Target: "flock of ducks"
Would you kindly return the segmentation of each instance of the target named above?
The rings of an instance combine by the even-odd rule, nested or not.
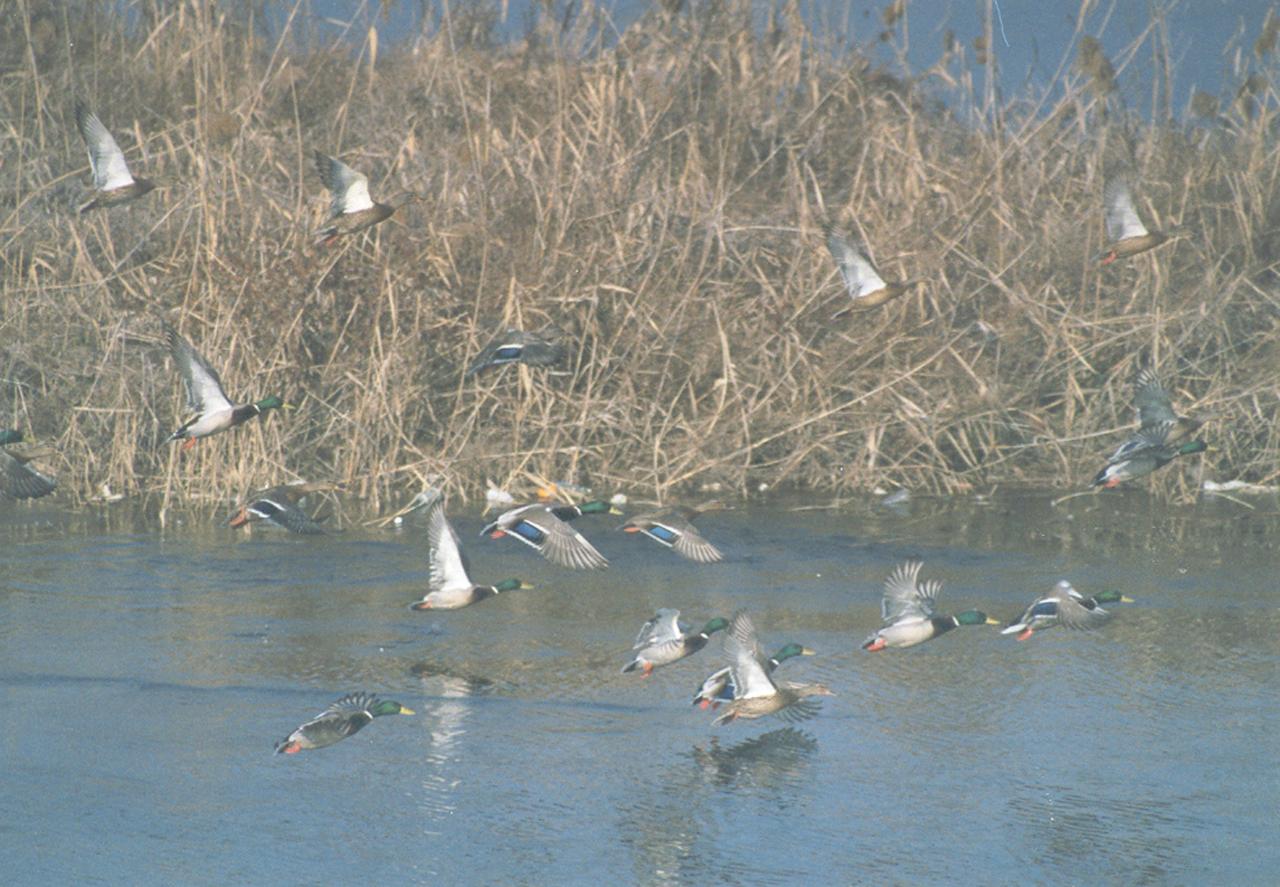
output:
[[[728,664],[702,682],[692,701],[703,708],[722,709],[714,724],[776,715],[792,721],[815,713],[815,697],[832,694],[825,685],[780,680],[773,675],[782,663],[814,651],[794,642],[765,657],[753,622],[745,612],[713,618],[694,631],[681,624],[678,610],[663,608],[643,626],[623,673],[649,673],[698,653],[720,631]],[[1151,367],[1141,367],[1133,385],[1139,427],[1113,453],[1091,484],[1106,489],[1152,472],[1180,456],[1206,451],[1206,442],[1194,436],[1205,421],[1176,414],[1169,393]],[[167,438],[190,450],[197,441],[290,405],[276,394],[243,404],[231,401],[215,368],[168,321],[160,319],[165,341],[186,388],[189,417]],[[899,565],[884,582],[881,625],[861,646],[871,652],[916,646],[962,626],[1000,623],[977,609],[942,616],[935,611],[942,583],[919,580],[920,562]],[[534,503],[507,510],[483,528],[484,537],[517,539],[557,566],[575,569],[605,569],[609,561],[570,523],[585,515],[621,512],[610,502],[593,501],[580,504]],[[423,496],[431,555],[428,592],[411,607],[418,611],[456,609],[531,586],[514,577],[488,585],[477,585],[440,495]],[[390,204],[373,201],[365,175],[317,149],[313,160],[331,199],[329,215],[314,237],[322,245],[378,225],[418,195],[409,192]],[[79,208],[81,213],[134,201],[158,187],[154,181],[133,176],[118,143],[96,115],[77,99],[74,116],[89,157],[95,194]],[[284,754],[329,746],[355,733],[379,716],[414,713],[397,702],[364,692],[345,695],[275,745]],[[1048,627],[1095,628],[1110,617],[1102,605],[1129,600],[1115,591],[1085,597],[1063,580],[1002,630],[1023,640]],[[867,257],[867,248],[829,221],[822,230],[851,302],[839,313],[876,308],[912,290],[918,281],[885,282]],[[1153,249],[1186,231],[1180,227],[1165,232],[1148,229],[1136,211],[1128,175],[1109,178],[1104,190],[1108,247],[1095,258],[1103,265]],[[692,521],[722,505],[712,502],[698,507],[676,506],[630,517],[619,529],[645,535],[694,563],[712,565],[724,554],[700,534]],[[324,534],[324,526],[299,505],[307,494],[335,489],[334,485],[294,482],[258,492],[231,517],[233,528],[260,520],[299,534]],[[549,368],[565,356],[564,333],[551,325],[537,332],[508,328],[484,348],[465,370],[466,377],[514,362]],[[21,448],[22,432],[0,429],[0,496],[28,500],[52,493],[57,481],[29,464],[44,453]]]

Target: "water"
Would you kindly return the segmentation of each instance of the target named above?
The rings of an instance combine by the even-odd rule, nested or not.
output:
[[[790,511],[759,506],[701,519],[729,560],[713,568],[688,565],[645,539],[614,532],[615,518],[579,522],[613,563],[599,575],[558,571],[513,541],[476,540],[477,516],[456,519],[481,582],[519,575],[539,587],[451,613],[410,613],[425,581],[424,531],[354,531],[323,540],[195,527],[165,531],[7,505],[0,515],[0,679],[5,704],[0,839],[12,884],[615,883],[1267,883],[1275,878],[1280,613],[1275,596],[1276,503],[1252,511],[1225,501],[1166,511],[1137,492],[1050,505],[1043,495],[1000,496],[990,505],[917,499],[901,510]],[[688,702],[701,679],[718,664],[720,643],[645,680],[619,674],[638,626],[659,606],[679,606],[690,622],[748,607],[770,651],[793,639],[820,652],[782,665],[786,677],[827,682],[835,691],[816,718],[791,727],[769,720],[717,728]],[[1099,633],[1046,632],[1022,644],[987,627],[963,628],[917,649],[866,655],[857,647],[878,622],[879,585],[893,564],[912,555],[925,558],[924,576],[944,580],[943,609],[982,608],[1004,619],[1064,575],[1085,591],[1117,586],[1136,599]],[[371,689],[416,709],[414,717],[386,717],[333,748],[277,757],[271,746],[341,693]]]

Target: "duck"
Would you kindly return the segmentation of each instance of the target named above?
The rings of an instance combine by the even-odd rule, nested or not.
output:
[[[188,409],[194,414],[164,441],[184,440],[181,450],[188,451],[194,447],[197,439],[225,431],[273,409],[292,409],[292,405],[273,395],[253,403],[235,404],[228,399],[218,374],[191,344],[166,321],[161,320],[171,355],[181,374],[186,388]]]
[[[131,174],[123,154],[116,141],[97,116],[78,98],[74,110],[77,127],[86,145],[93,176],[94,197],[78,208],[81,214],[94,209],[119,205],[136,199],[155,189],[157,183],[141,177],[136,178]]]
[[[527,332],[514,327],[506,329],[487,344],[471,363],[465,373],[464,379],[488,369],[518,362],[534,367],[549,367],[558,363],[565,357],[565,348],[562,342],[563,333],[552,324],[537,332]]]
[[[414,711],[398,702],[380,699],[377,695],[361,692],[342,696],[314,718],[301,725],[284,739],[275,744],[276,754],[294,754],[300,751],[321,748],[332,745],[357,733],[375,718],[394,714],[413,715]]]
[[[1151,366],[1142,366],[1134,378],[1134,400],[1139,426],[1138,430],[1119,446],[1091,482],[1091,486],[1112,489],[1124,482],[1152,473],[1180,456],[1190,455],[1206,451],[1208,447],[1204,440],[1192,438],[1205,422],[1204,418],[1181,416],[1174,411],[1169,393]]]
[[[828,221],[822,225],[828,249],[836,263],[848,293],[854,303],[831,317],[837,319],[850,311],[876,308],[906,293],[920,282],[916,280],[886,283],[865,255],[865,249],[840,228]]]
[[[705,565],[723,560],[723,554],[700,534],[691,522],[701,514],[724,507],[720,502],[710,502],[694,507],[676,505],[650,513],[632,516],[618,528],[628,533],[641,533],[689,560]]]
[[[716,708],[724,702],[732,701],[733,693],[731,682],[731,667],[726,666],[706,678],[693,698],[692,703],[703,709]],[[787,643],[763,663],[770,676],[782,662],[797,656],[808,656],[815,655],[815,651],[796,643]]]
[[[726,629],[730,623],[722,617],[711,618],[699,631],[686,630],[679,622],[680,610],[662,607],[641,629],[633,645],[634,657],[622,670],[624,674],[641,669],[643,677],[648,677],[656,667],[668,665],[693,654],[702,649],[708,642],[712,634]]]
[[[578,569],[602,569],[608,566],[608,561],[589,541],[566,522],[566,517],[576,508],[586,514],[586,507],[552,506],[540,503],[533,503],[504,512],[482,529],[480,535],[498,539],[508,535],[535,549],[549,561],[563,567]],[[563,509],[559,516],[553,508]]]
[[[32,467],[29,463],[44,456],[50,455],[52,451],[45,449],[10,449],[11,445],[20,444],[25,438],[20,430],[0,430],[0,496],[17,500],[36,499],[50,494],[56,489],[56,479]]]
[[[1002,630],[1002,634],[1017,634],[1017,640],[1023,641],[1031,637],[1036,630],[1043,630],[1060,624],[1072,629],[1095,629],[1109,620],[1111,614],[1100,605],[1119,602],[1132,603],[1132,599],[1114,590],[1108,590],[1090,597],[1083,596],[1066,580],[1061,580],[1055,585],[1054,589],[1033,601],[1019,617]]]
[[[470,577],[470,567],[455,530],[447,519],[442,498],[436,497],[427,507],[428,536],[430,551],[430,573],[428,589],[422,600],[413,604],[411,608],[418,611],[441,609],[459,609],[505,592],[534,587],[517,579],[507,579],[491,586],[476,585]]]
[[[724,650],[730,662],[731,678],[734,689],[734,698],[724,706],[724,711],[714,719],[713,725],[720,726],[739,720],[756,719],[777,714],[785,720],[794,721],[813,716],[817,706],[808,698],[814,696],[833,696],[833,692],[822,684],[775,681],[766,666],[761,654],[755,628],[749,616],[742,610],[732,616],[724,641]]]
[[[1108,178],[1104,184],[1105,226],[1110,245],[1095,257],[1102,266],[1108,265],[1122,258],[1126,258],[1155,248],[1176,237],[1184,236],[1189,232],[1185,226],[1177,226],[1166,232],[1148,230],[1135,210],[1129,174],[1120,174]]]
[[[932,580],[922,583],[917,578],[924,563],[917,561],[901,563],[885,581],[881,607],[883,623],[881,628],[868,637],[861,648],[873,653],[888,648],[905,648],[918,645],[937,637],[961,625],[1000,625],[999,621],[978,610],[965,610],[953,616],[935,615],[936,600],[943,587],[940,581]]]
[[[341,236],[356,233],[376,225],[390,217],[395,211],[411,200],[418,199],[416,194],[406,192],[390,205],[373,201],[369,193],[367,176],[356,171],[345,163],[316,149],[314,155],[316,167],[325,186],[331,194],[330,214],[323,225],[313,235],[318,243],[328,247]]]
[[[336,488],[334,484],[315,482],[295,482],[275,486],[258,492],[229,519],[228,526],[235,528],[260,520],[294,533],[309,535],[318,535],[326,532],[323,526],[300,507],[300,502],[310,493],[331,491]]]

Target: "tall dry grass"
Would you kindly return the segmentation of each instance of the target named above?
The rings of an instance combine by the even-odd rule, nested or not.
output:
[[[955,42],[934,68],[907,79],[889,76],[808,31],[790,4],[781,4],[763,30],[750,29],[747,0],[652,13],[608,46],[591,37],[589,7],[570,23],[544,19],[525,42],[495,47],[484,5],[451,4],[438,33],[392,49],[370,32],[318,50],[293,45],[308,8],[293,6],[283,38],[268,40],[250,12],[231,17],[205,2],[138,2],[122,20],[108,3],[0,0],[0,384],[10,421],[58,445],[61,488],[83,498],[101,487],[161,502],[219,500],[290,477],[343,481],[373,509],[432,478],[466,494],[530,474],[665,496],[704,484],[854,489],[885,483],[943,492],[1002,483],[1083,485],[1132,426],[1129,378],[1145,355],[1158,363],[1181,408],[1220,414],[1206,432],[1215,450],[1154,477],[1155,487],[1184,494],[1208,476],[1276,482],[1280,181],[1273,52],[1260,37],[1231,104],[1197,96],[1195,122],[1146,124],[1123,112],[1097,47],[1063,68],[1053,98],[1016,97],[999,106],[973,88],[976,60]],[[202,442],[187,456],[161,444],[183,410],[180,384],[161,343],[157,314],[171,319],[220,369],[233,398],[280,393],[301,407]],[[317,147],[367,172],[376,195],[408,189],[430,196],[372,232],[324,250],[309,242],[328,200],[309,162]],[[77,93],[98,110],[138,173],[165,179],[165,189],[125,208],[76,217],[87,168],[70,109]],[[1116,162],[1138,165],[1140,209],[1152,224],[1191,223],[1193,238],[1100,270],[1102,177]],[[845,299],[819,232],[823,217],[857,223],[886,276],[924,278],[918,293],[876,311],[829,320]],[[504,324],[536,328],[551,320],[569,333],[573,356],[560,374],[512,368],[463,381],[465,363]]]

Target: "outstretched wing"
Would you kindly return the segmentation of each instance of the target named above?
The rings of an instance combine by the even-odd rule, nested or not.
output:
[[[839,229],[827,223],[824,228],[828,248],[839,269],[847,290],[853,299],[858,299],[885,288],[886,284],[855,242]]]
[[[1178,418],[1172,407],[1171,396],[1151,367],[1143,367],[1135,377],[1134,388],[1134,405],[1137,410],[1139,425],[1144,427],[1167,422],[1176,422]]]
[[[0,497],[7,497],[20,500],[38,498],[53,492],[56,485],[55,479],[36,470],[6,450],[0,448]]]
[[[373,208],[374,204],[369,194],[367,177],[338,160],[316,149],[314,153],[316,165],[323,182],[332,195],[330,210],[332,216],[354,213]]]
[[[729,658],[736,699],[767,697],[772,696],[778,691],[763,663],[754,626],[749,616],[741,611],[733,616],[724,640],[724,649]]]
[[[642,627],[636,638],[633,649],[638,650],[675,640],[679,640],[682,634],[679,624],[679,609],[661,608]]]
[[[429,585],[432,592],[471,588],[473,584],[469,576],[469,567],[456,532],[445,516],[443,500],[438,497],[428,510],[428,536],[431,552]]]
[[[1126,175],[1109,178],[1104,186],[1104,200],[1106,207],[1105,219],[1107,236],[1112,241],[1116,241],[1145,236],[1149,233],[1139,217],[1134,206],[1130,184]]]
[[[918,575],[923,562],[913,561],[900,564],[885,581],[881,605],[884,624],[889,625],[904,619],[927,619],[933,614],[933,600],[941,586],[936,583],[930,583],[928,588],[922,588],[918,582]]]
[[[134,183],[123,154],[113,137],[94,113],[90,111],[81,101],[77,100],[75,106],[75,115],[78,128],[85,142],[94,178],[94,185],[97,189],[107,191],[127,186]]]
[[[162,321],[170,352],[181,374],[186,387],[189,409],[200,414],[233,409],[233,405],[227,397],[218,374],[192,346],[166,321]]]
[[[608,566],[608,561],[584,536],[567,523],[561,520],[543,506],[538,506],[524,518],[545,533],[541,550],[546,558],[557,565],[579,569],[600,569]]]

